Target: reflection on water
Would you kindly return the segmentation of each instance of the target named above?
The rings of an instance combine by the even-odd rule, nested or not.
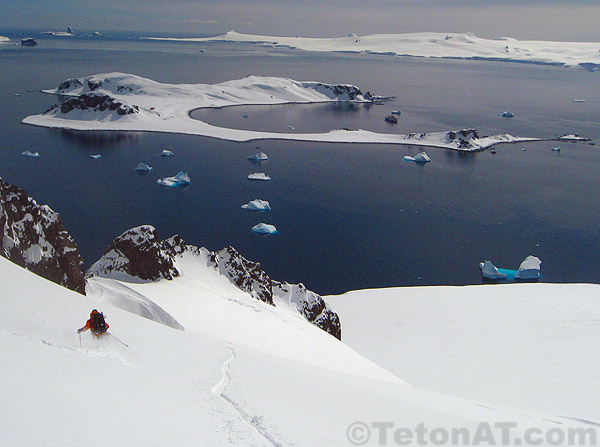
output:
[[[63,140],[71,142],[79,146],[82,146],[87,148],[92,147],[98,149],[112,149],[112,146],[117,146],[125,143],[129,144],[136,141],[139,137],[139,132],[118,132],[96,131],[81,131],[65,129],[49,129],[49,132],[60,135]]]

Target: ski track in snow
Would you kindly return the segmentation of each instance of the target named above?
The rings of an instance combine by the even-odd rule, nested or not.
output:
[[[241,418],[245,422],[258,433],[263,437],[272,445],[276,447],[282,447],[291,446],[294,444],[284,444],[277,439],[263,423],[263,417],[248,412],[241,403],[225,392],[226,387],[231,381],[230,371],[231,365],[237,358],[234,349],[229,347],[230,355],[224,362],[220,372],[221,377],[217,383],[212,387],[211,392],[215,395],[220,397],[226,402],[231,405]]]

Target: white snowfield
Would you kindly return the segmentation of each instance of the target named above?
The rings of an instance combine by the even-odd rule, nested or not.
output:
[[[454,287],[419,287],[361,290],[324,298],[337,312],[343,325],[343,340],[360,353],[416,386],[473,400],[488,402],[490,407],[505,406],[534,409],[549,414],[600,422],[600,387],[596,386],[600,378],[600,350],[600,285],[584,284],[551,284],[537,283]]]
[[[398,34],[380,34],[360,36],[351,33],[344,37],[328,38],[286,37],[242,34],[231,31],[221,36],[206,38],[152,38],[158,40],[171,40],[205,42],[210,41],[219,41],[256,43],[264,46],[285,47],[310,51],[334,51],[437,58],[472,59],[523,62],[572,66],[600,65],[600,42],[564,42],[542,41],[520,41],[514,38],[485,39],[476,36],[472,33],[443,33],[429,32]]]
[[[448,392],[457,396],[477,393],[490,400],[498,390],[487,389],[498,371],[509,373],[498,384],[512,396],[530,382],[534,390],[523,391],[540,399],[526,403],[531,410],[514,410],[498,404],[483,404],[411,386],[311,324],[284,302],[271,307],[237,288],[199,256],[183,256],[176,261],[181,278],[137,285],[108,279],[89,279],[87,298],[57,285],[0,258],[0,331],[2,402],[0,409],[0,446],[81,446],[83,439],[93,445],[136,446],[350,446],[349,427],[358,420],[368,424],[390,421],[398,427],[465,428],[473,436],[480,422],[513,422],[519,425],[511,433],[520,437],[528,427],[543,430],[590,429],[590,424],[556,415],[589,417],[598,410],[591,405],[598,402],[597,366],[597,324],[590,323],[598,311],[588,302],[586,316],[568,308],[574,300],[576,309],[582,309],[590,286],[573,286],[573,293],[561,300],[563,286],[548,286],[551,303],[529,289],[513,289],[511,296],[520,296],[528,324],[518,324],[522,313],[500,300],[489,312],[476,312],[469,296],[452,303],[463,306],[449,314],[444,289],[431,288],[419,303],[404,309],[370,291],[360,292],[375,302],[362,302],[362,322],[358,322],[343,301],[355,302],[353,293],[336,300],[343,312],[344,336],[354,345],[362,332],[363,341],[388,347],[384,364],[417,383],[430,379],[429,388],[446,388],[459,370],[462,380]],[[81,348],[76,330],[83,325],[93,307],[105,313],[112,334],[129,345],[129,349],[110,336],[97,340],[84,331]],[[524,358],[515,345],[540,362],[507,362],[505,339],[515,343],[512,347],[517,360]],[[439,332],[427,333],[443,309],[446,321],[450,315],[470,317],[465,325],[462,320],[447,321]],[[490,319],[514,324],[498,327],[487,324]],[[561,316],[549,321],[543,317],[553,311]],[[377,431],[373,430],[371,445],[379,445]],[[387,324],[395,317],[405,326]],[[495,330],[494,343],[483,344]],[[580,334],[559,337],[577,328]],[[94,445],[93,433],[99,433],[101,440]],[[539,310],[541,317],[533,318],[532,311]],[[136,304],[120,310],[129,300]],[[482,350],[472,349],[480,340]],[[566,388],[553,388],[560,381]],[[150,321],[155,314],[162,322]],[[572,391],[580,391],[575,400]]]
[[[516,137],[506,134],[484,137],[472,140],[469,147],[459,147],[459,142],[449,139],[447,132],[412,134],[381,134],[364,130],[351,130],[339,129],[324,133],[281,133],[243,130],[217,127],[190,117],[190,111],[199,108],[214,108],[239,105],[280,104],[291,103],[318,103],[340,101],[364,102],[369,100],[357,87],[350,85],[332,85],[315,82],[301,82],[286,78],[249,76],[245,78],[212,85],[202,84],[165,84],[131,74],[115,73],[106,73],[65,81],[60,88],[43,91],[47,93],[75,97],[84,94],[106,95],[127,107],[136,109],[136,113],[119,114],[119,110],[100,109],[75,109],[63,114],[60,108],[24,118],[22,123],[46,127],[79,130],[143,131],[192,134],[233,141],[244,142],[255,140],[271,139],[340,143],[365,143],[404,144],[439,147],[466,151],[481,150],[499,143],[532,141],[538,139]]]

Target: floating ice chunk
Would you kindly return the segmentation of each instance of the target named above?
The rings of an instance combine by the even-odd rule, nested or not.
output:
[[[513,113],[509,111],[504,111],[506,112],[501,113],[501,116],[506,118],[510,118],[514,117],[514,113]]]
[[[172,177],[168,177],[157,180],[157,183],[163,186],[168,187],[175,187],[186,186],[190,184],[191,182],[190,178],[186,172],[180,171],[178,174]]]
[[[401,111],[399,110],[392,110],[391,114],[392,113],[394,115],[401,115]]]
[[[248,114],[244,114],[243,116],[242,114],[242,117],[247,118],[250,116]]]
[[[572,101],[576,103],[584,103],[587,101],[584,99],[573,99]]]
[[[554,151],[559,152],[561,151],[561,147],[559,146],[555,147],[552,147],[551,150]]]
[[[163,150],[160,155],[164,157],[165,156],[174,156],[174,153],[172,151],[168,150]]]
[[[269,202],[259,199],[255,199],[246,204],[242,205],[241,208],[256,211],[267,211],[271,210]]]
[[[404,162],[405,161],[410,161],[418,163],[426,163],[431,161],[430,157],[424,152],[422,152],[413,157],[408,155],[403,157]]]
[[[254,180],[267,181],[271,180],[271,177],[270,177],[264,173],[252,173],[247,176],[248,180]]]
[[[28,151],[24,151],[23,153],[22,151],[22,155],[28,157],[39,157],[40,154],[37,152],[31,153],[33,152]]]
[[[529,254],[525,259],[520,265],[518,270],[515,276],[516,279],[527,280],[537,280],[540,275],[540,268],[542,261],[538,258]]]
[[[144,163],[139,162],[135,169],[137,171],[141,171],[148,172],[153,170],[154,169],[150,166]]]
[[[497,280],[500,279],[507,279],[507,274],[499,272],[497,267],[493,265],[491,261],[486,260],[479,265],[482,272],[482,276],[487,279]]]
[[[96,159],[100,159],[101,157],[101,155],[99,154],[93,154],[89,155],[89,158]]]
[[[279,233],[275,226],[273,225],[268,224],[264,223],[260,223],[252,227],[252,232],[258,234],[263,234],[267,235],[272,234],[277,234]]]
[[[289,128],[287,129],[294,130],[295,128],[295,127],[290,125],[286,126]]]
[[[586,141],[590,141],[590,138],[580,136],[577,134],[570,134],[566,135],[563,135],[558,138],[559,140],[564,141],[582,141],[582,142]]]
[[[200,49],[199,52],[202,53],[206,52],[206,50],[204,49]]]
[[[270,160],[269,159],[269,157],[263,152],[261,152],[248,157],[248,160],[257,162]]]

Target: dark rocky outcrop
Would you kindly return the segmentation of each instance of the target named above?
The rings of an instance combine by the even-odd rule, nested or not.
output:
[[[173,256],[167,251],[163,249],[162,243],[154,227],[146,224],[126,231],[112,241],[106,249],[102,258],[92,265],[88,271],[88,276],[99,276],[108,277],[125,274],[146,281],[155,281],[161,279],[172,279],[180,275],[173,263]]]
[[[475,146],[473,143],[473,140],[479,140],[479,136],[477,130],[473,129],[463,129],[457,132],[453,131],[448,132],[448,142],[456,142],[458,148],[465,149],[469,149]]]
[[[120,116],[137,113],[139,112],[139,107],[135,105],[131,106],[123,103],[107,95],[96,93],[86,93],[74,98],[70,99],[60,104],[53,105],[44,112],[45,114],[60,111],[60,113],[65,114],[77,109],[82,110],[105,111],[105,110],[116,111]]]
[[[276,307],[275,298],[292,305],[308,321],[341,340],[341,324],[338,316],[319,295],[309,290],[302,284],[291,284],[274,281],[266,274],[259,263],[247,260],[232,247],[227,247],[214,252],[187,244],[177,235],[161,242],[154,227],[145,225],[127,231],[115,239],[107,248],[103,257],[88,270],[88,276],[112,277],[116,279],[126,279],[132,277],[146,281],[154,281],[160,279],[171,279],[181,275],[175,266],[175,261],[178,256],[189,255],[205,257],[207,268],[211,268],[226,278],[234,285],[254,298]]]
[[[58,214],[45,205],[38,205],[25,191],[18,187],[0,180],[0,227],[3,231],[1,255],[13,262],[49,280],[85,295],[85,281],[83,261],[75,242],[65,229]]]

